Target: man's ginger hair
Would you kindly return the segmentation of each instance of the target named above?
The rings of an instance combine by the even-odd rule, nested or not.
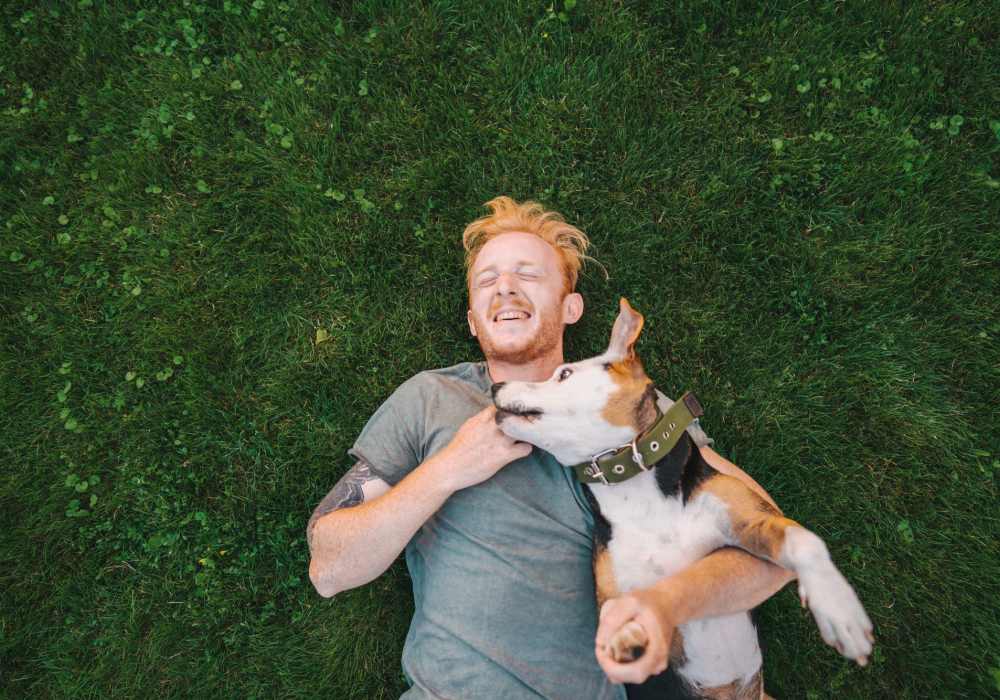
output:
[[[574,291],[583,261],[593,259],[585,254],[591,242],[583,231],[567,223],[558,212],[546,210],[540,203],[530,200],[519,204],[508,196],[499,196],[483,204],[494,211],[491,215],[480,218],[469,224],[463,232],[463,244],[466,251],[465,262],[467,273],[467,284],[471,290],[471,272],[477,255],[487,242],[497,236],[505,233],[522,232],[536,235],[553,247],[562,261],[566,294]]]

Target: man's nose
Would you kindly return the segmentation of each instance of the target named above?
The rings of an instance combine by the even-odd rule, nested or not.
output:
[[[519,294],[519,289],[517,285],[516,280],[513,275],[507,274],[505,273],[500,275],[497,282],[497,294],[502,296]]]

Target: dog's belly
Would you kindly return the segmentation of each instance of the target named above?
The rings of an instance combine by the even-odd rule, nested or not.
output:
[[[623,593],[633,589],[647,587],[665,577],[680,571],[727,543],[725,534],[729,521],[725,505],[711,494],[698,495],[685,505],[679,495],[667,497],[658,489],[653,472],[647,472],[615,486],[590,485],[602,513],[611,525],[611,538],[607,545],[618,590]],[[747,612],[732,615],[695,620],[680,627],[685,660],[677,670],[682,677],[697,688],[710,688],[725,685],[737,680],[745,683],[760,669],[762,662],[756,630]]]
[[[678,628],[683,638],[684,660],[678,670],[679,675],[700,690],[725,686],[737,681],[742,685],[746,685],[762,666],[762,659],[756,630],[747,612],[732,615],[694,620]]]

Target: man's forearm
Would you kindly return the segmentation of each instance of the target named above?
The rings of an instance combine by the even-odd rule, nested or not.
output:
[[[679,573],[663,579],[648,589],[661,615],[676,625],[696,619],[732,614],[752,609],[767,599],[796,577],[793,572],[758,558],[740,549],[727,547],[717,550]]]
[[[435,513],[455,490],[443,476],[447,471],[446,456],[440,453],[417,467],[393,488],[379,497],[355,506],[332,511],[316,520],[311,535],[311,555],[309,575],[317,591],[324,597],[330,597],[341,591],[365,584],[379,576],[390,566],[422,524]]]

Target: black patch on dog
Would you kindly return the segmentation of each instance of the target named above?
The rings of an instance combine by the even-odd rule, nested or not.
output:
[[[680,488],[683,502],[686,504],[690,496],[702,482],[718,472],[705,461],[690,435],[685,431],[672,450],[654,465],[657,483],[660,490],[666,497],[675,496]]]
[[[694,444],[693,440],[687,434],[685,436],[692,446],[692,456],[685,470],[682,480],[682,488],[683,502],[686,504],[690,496],[697,488],[702,483],[714,475],[719,474],[717,470],[708,464],[702,456],[700,450]]]
[[[597,500],[590,489],[587,484],[581,484],[583,490],[594,517],[595,523],[594,533],[595,551],[595,556],[599,548],[605,548],[611,539],[611,524],[602,514]]]
[[[681,485],[686,468],[691,459],[693,443],[685,431],[674,447],[665,455],[656,462],[654,466],[657,484],[662,493],[666,496],[674,496]]]
[[[672,662],[664,672],[649,678],[642,685],[625,684],[628,700],[696,700],[700,697],[678,674]]]

